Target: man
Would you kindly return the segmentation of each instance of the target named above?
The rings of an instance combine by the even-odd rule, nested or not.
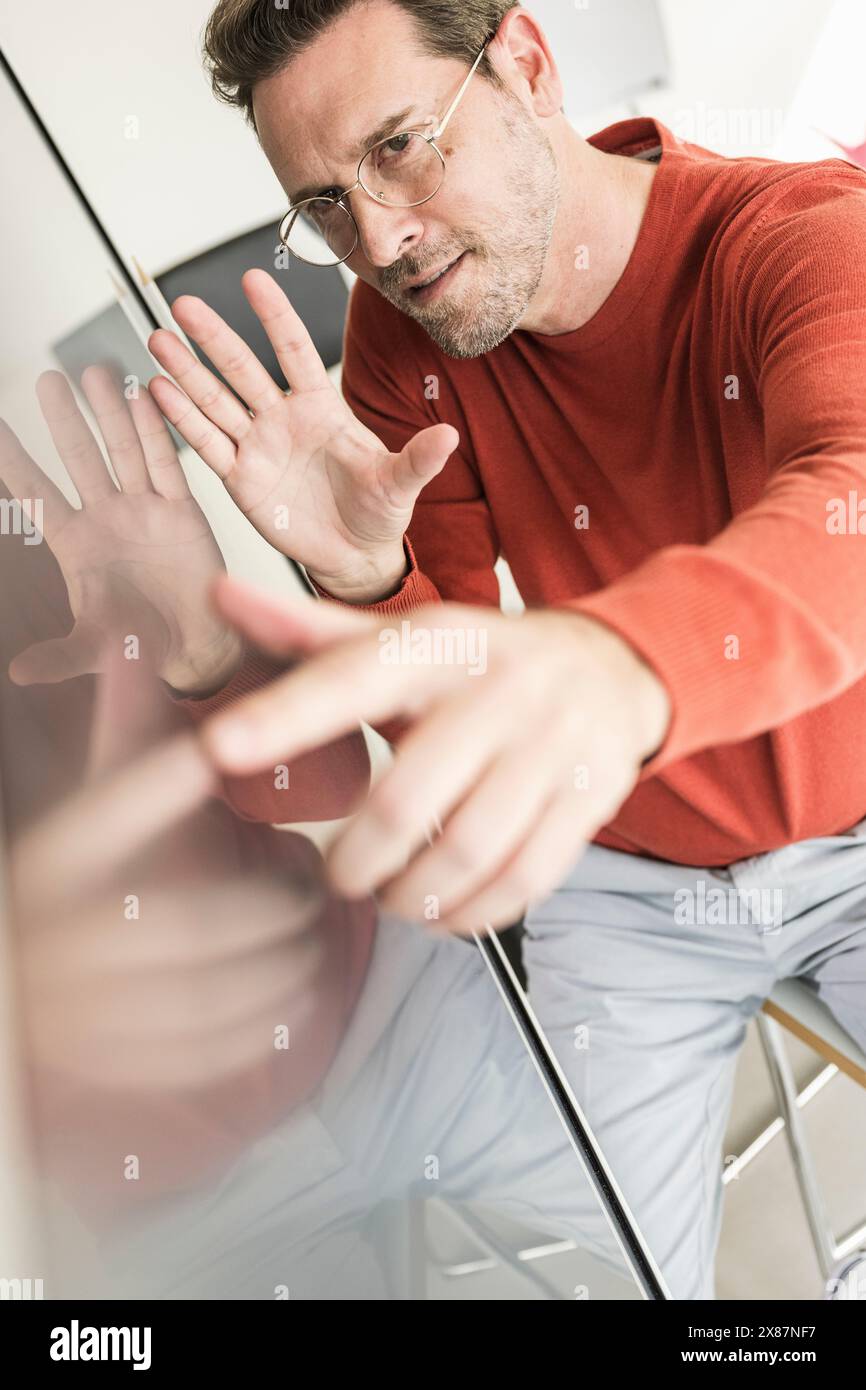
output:
[[[169,334],[155,334],[152,350],[178,383],[154,382],[154,398],[273,545],[301,562],[332,604],[286,616],[306,665],[213,721],[203,736],[222,770],[251,776],[369,719],[401,737],[394,765],[329,857],[333,883],[354,894],[375,889],[386,909],[460,930],[527,917],[527,963],[534,1003],[676,1297],[709,1297],[721,1202],[719,1152],[745,1023],[781,975],[807,976],[854,1036],[866,1043],[866,780],[857,750],[866,710],[866,629],[861,612],[866,436],[866,176],[838,159],[807,166],[719,158],[648,120],[622,122],[586,141],[567,124],[555,60],[533,15],[505,0],[300,0],[282,9],[265,0],[221,0],[205,40],[215,89],[246,111],[290,202],[285,244],[304,255],[306,221],[358,276],[347,331],[343,404],[294,312],[267,276],[251,272],[244,283],[293,391],[285,398],[241,343],[200,300],[179,300],[174,315],[235,388],[233,397]],[[224,585],[223,614],[253,635],[278,620],[262,600]],[[501,616],[494,563],[506,556],[528,610],[520,619]]]

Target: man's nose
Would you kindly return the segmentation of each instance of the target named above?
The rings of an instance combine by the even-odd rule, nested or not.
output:
[[[391,265],[407,250],[419,242],[423,238],[424,226],[417,208],[395,207],[380,203],[359,189],[352,197],[352,210],[359,232],[360,249],[372,267],[385,268]]]

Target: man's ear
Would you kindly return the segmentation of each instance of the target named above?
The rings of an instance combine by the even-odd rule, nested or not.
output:
[[[529,103],[538,118],[549,118],[563,112],[564,94],[560,75],[546,37],[538,21],[522,7],[516,7],[506,14],[489,49],[489,57],[499,74],[523,101]]]

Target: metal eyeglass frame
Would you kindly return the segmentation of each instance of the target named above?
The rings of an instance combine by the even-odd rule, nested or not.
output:
[[[462,100],[495,35],[491,34],[475,60],[467,76],[436,130],[430,136],[415,130],[400,131],[379,142],[366,151],[359,163],[357,183],[342,193],[338,199],[315,197],[308,198],[290,208],[280,224],[279,239],[293,257],[317,268],[327,269],[345,263],[354,253],[360,241],[360,233],[351,209],[344,206],[343,200],[359,189],[381,206],[406,207],[418,207],[431,200],[440,190],[445,177],[446,163],[444,156],[436,143],[441,138]],[[403,204],[387,202],[383,195],[374,193],[366,187],[361,176],[362,168],[372,152],[398,138],[402,135],[414,135],[424,140],[435,152],[442,166],[442,177],[437,187],[429,194],[416,202]],[[287,239],[292,227],[305,206],[315,202],[331,202],[343,212],[354,225],[355,241],[351,249],[344,257],[327,264],[309,261],[288,246]]]

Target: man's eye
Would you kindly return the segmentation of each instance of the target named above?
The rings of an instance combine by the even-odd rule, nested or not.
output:
[[[336,205],[342,195],[342,190],[336,189],[327,191],[321,195],[308,201],[304,210],[306,215],[320,224],[326,220],[331,219],[337,216]]]
[[[384,153],[389,154],[400,154],[405,152],[408,147],[412,137],[410,133],[403,133],[390,139],[384,143],[383,148]]]

